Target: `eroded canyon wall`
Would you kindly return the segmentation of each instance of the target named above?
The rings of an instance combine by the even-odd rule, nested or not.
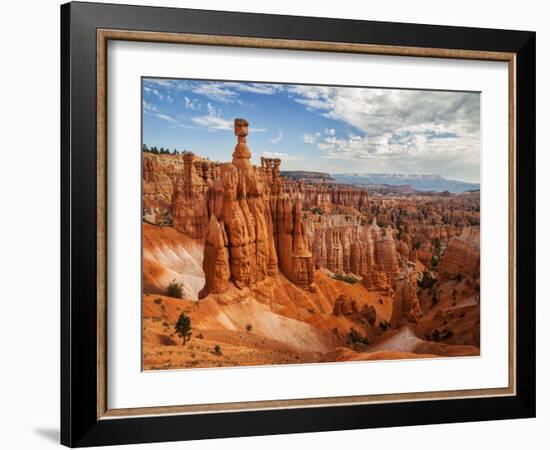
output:
[[[443,278],[454,279],[458,273],[475,271],[479,266],[479,231],[472,231],[479,223],[479,203],[474,194],[442,199],[435,195],[368,198],[367,189],[324,181],[309,182],[281,177],[279,159],[261,158],[260,166],[251,165],[251,152],[247,145],[248,123],[243,119],[236,119],[235,124],[236,143],[231,162],[221,163],[199,157],[189,152],[179,155],[156,155],[143,153],[143,220],[153,225],[168,226],[204,245],[203,267],[205,282],[197,297],[203,298],[211,294],[221,294],[234,285],[241,289],[252,286],[280,273],[297,286],[306,291],[313,291],[315,270],[324,270],[331,277],[349,282],[361,282],[366,289],[393,299],[391,325],[396,328],[406,322],[415,324],[422,313],[416,291],[424,273],[441,273]],[[340,305],[335,309],[339,314],[347,308]]]

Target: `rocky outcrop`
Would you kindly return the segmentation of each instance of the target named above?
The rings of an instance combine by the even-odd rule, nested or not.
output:
[[[287,194],[283,194],[275,203],[274,217],[273,221],[274,225],[274,233],[280,271],[295,284],[302,287],[309,287],[313,281],[314,268],[312,254],[309,248],[309,243],[305,225],[302,219],[301,201],[299,197],[293,201]]]
[[[220,224],[215,215],[211,215],[205,246],[203,268],[205,274],[209,274],[205,278],[205,285],[199,294],[199,298],[203,298],[209,293],[222,293],[227,289],[229,280],[231,276],[229,262],[228,240],[223,222]]]
[[[301,182],[292,182],[289,180],[285,180],[285,190],[290,193],[297,192],[302,194],[304,208],[309,210],[315,208],[324,208],[336,206],[345,206],[360,210],[368,210],[369,202],[368,192],[364,189],[353,186],[331,183],[314,184]]]
[[[431,243],[428,241],[422,243],[416,251],[417,258],[425,267],[430,268],[432,264],[433,253],[431,247]]]
[[[171,208],[173,189],[171,176],[173,173],[170,168],[161,163],[156,155],[148,154],[144,154],[142,170],[143,181],[142,190],[142,198],[143,218],[145,222],[156,225],[165,226],[170,226],[172,223],[172,206]]]
[[[309,232],[311,236],[313,259],[316,269],[325,268],[337,274],[350,273],[360,276],[373,269],[375,263],[374,258],[374,246],[369,226],[361,224],[360,220],[356,217],[341,215],[319,216],[318,221],[313,223]]]
[[[345,295],[340,295],[336,300],[334,306],[332,314],[337,317],[342,316],[348,316],[354,314],[358,312],[356,301]]]
[[[183,154],[183,169],[181,174],[177,178],[175,182],[174,191],[172,202],[173,218],[173,227],[179,231],[194,239],[203,239],[206,233],[208,224],[208,215],[206,205],[206,199],[205,195],[208,185],[204,178],[200,177],[197,172],[194,163],[194,155],[190,153]]]
[[[362,280],[363,285],[370,290],[381,291],[385,291],[389,292],[391,289],[391,280],[389,280],[387,274],[384,272],[376,269],[371,271],[364,274]]]
[[[224,281],[231,280],[239,288],[253,285],[264,280],[267,276],[277,274],[277,267],[291,281],[298,286],[308,289],[313,281],[313,263],[299,196],[292,198],[287,194],[281,193],[277,161],[263,159],[261,168],[254,167],[250,162],[250,154],[246,141],[248,123],[243,119],[236,119],[235,124],[235,133],[238,139],[232,162],[218,166],[219,172],[207,186],[205,209],[193,217],[211,216],[204,262],[206,284],[201,296],[222,292],[228,286]],[[195,198],[200,197],[202,191],[190,189]],[[198,221],[193,221],[191,228],[196,230]],[[201,185],[198,178],[192,182]],[[223,241],[224,248],[219,247]]]
[[[480,264],[480,236],[479,227],[469,227],[464,229],[461,235],[451,239],[440,261],[438,270],[440,279],[443,280],[456,279],[462,276],[468,275],[474,278],[479,278]]]
[[[350,297],[343,294],[336,299],[332,314],[337,317],[346,317],[351,320],[364,325],[374,326],[376,322],[376,316],[377,318],[376,309],[371,305],[365,304],[359,309],[356,301]]]
[[[263,196],[263,183],[256,175],[254,169],[250,163],[250,152],[247,147],[245,138],[247,123],[242,121],[235,121],[235,131],[239,140],[235,149],[232,163],[220,165],[220,173],[210,191],[208,200],[211,224],[220,223],[226,237],[223,251],[227,253],[224,272],[230,274],[230,278],[237,286],[242,288],[263,280],[268,275],[268,264],[270,256],[270,246],[267,239],[273,239],[268,234],[266,219],[266,207]],[[211,268],[219,259],[219,252],[213,252],[205,255],[204,265],[206,282],[203,296],[209,293],[218,293],[224,290],[214,290],[209,287],[216,284],[210,281],[217,278],[215,271],[211,272],[206,268]]]
[[[395,242],[391,234],[391,231],[388,229],[383,237],[375,242],[375,256],[377,264],[379,270],[386,273],[390,277],[397,273],[399,268],[397,261],[397,255]]]
[[[411,275],[402,279],[396,280],[394,287],[394,297],[392,314],[391,319],[391,324],[393,328],[398,328],[405,322],[409,322],[416,323],[420,316],[420,305],[417,293],[417,288],[416,281],[413,275]]]

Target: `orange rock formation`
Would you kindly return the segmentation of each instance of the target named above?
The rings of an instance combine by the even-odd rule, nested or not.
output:
[[[281,176],[281,159],[261,158],[260,166],[253,166],[247,140],[249,123],[244,119],[235,119],[234,130],[237,140],[231,162],[219,163],[186,152],[182,155],[143,154],[143,280],[146,321],[145,334],[147,367],[158,367],[160,350],[173,339],[154,337],[168,331],[159,329],[158,317],[170,324],[176,319],[179,301],[192,316],[194,325],[209,342],[223,342],[232,349],[226,365],[241,364],[427,357],[479,353],[479,194],[439,195],[434,193],[387,195],[379,193],[370,198],[366,189],[322,181],[297,181]],[[164,297],[169,282],[182,283],[184,301]],[[200,366],[216,365],[205,346]],[[175,364],[188,367],[192,362],[184,351]],[[160,300],[170,309],[159,308]],[[266,344],[271,350],[263,353]]]

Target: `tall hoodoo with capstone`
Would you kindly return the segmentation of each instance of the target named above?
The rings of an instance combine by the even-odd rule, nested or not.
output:
[[[262,167],[255,167],[250,163],[251,153],[247,145],[248,121],[239,118],[234,120],[234,130],[237,140],[231,163],[219,165],[219,174],[210,187],[206,195],[210,217],[203,265],[206,283],[199,297],[204,297],[210,293],[220,293],[227,289],[229,279],[239,288],[253,285],[278,272],[278,267],[293,283],[307,289],[313,281],[313,267],[308,238],[303,220],[299,195],[292,199],[282,191],[279,170],[280,160],[262,159]],[[288,202],[288,207],[280,207]]]

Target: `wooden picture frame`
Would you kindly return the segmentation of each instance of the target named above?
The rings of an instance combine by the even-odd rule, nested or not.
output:
[[[85,3],[76,2],[61,6],[61,143],[61,224],[61,357],[61,442],[69,447],[304,432],[531,417],[535,416],[535,34],[530,32],[317,18]],[[509,68],[509,243],[510,266],[509,307],[509,387],[496,389],[341,397],[194,406],[180,405],[123,410],[109,409],[106,400],[106,272],[106,214],[107,128],[106,103],[107,43],[116,40],[333,52],[506,61]]]

